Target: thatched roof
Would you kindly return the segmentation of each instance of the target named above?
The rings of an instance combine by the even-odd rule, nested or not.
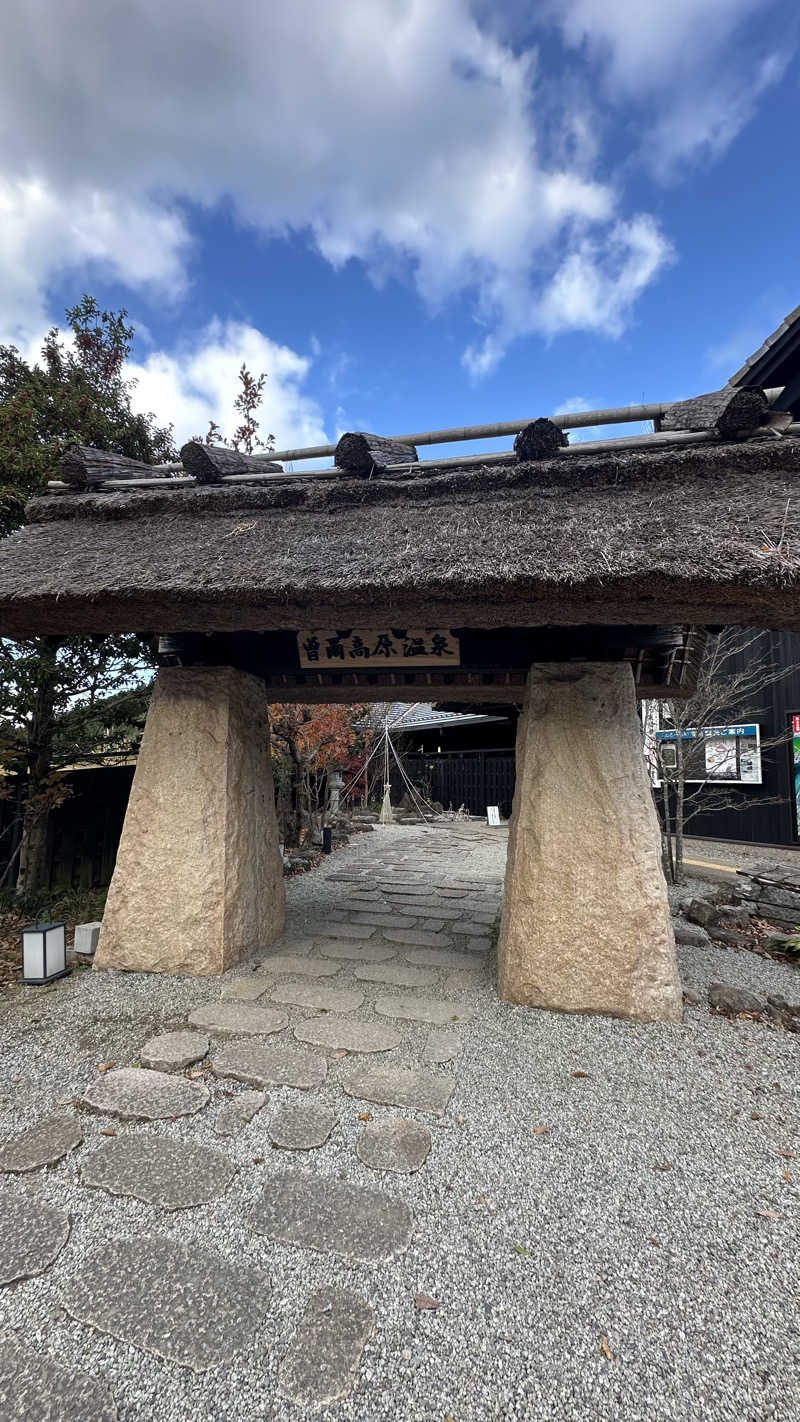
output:
[[[417,473],[408,479],[306,479],[249,486],[170,487],[53,495],[32,501],[29,525],[0,544],[0,634],[298,628],[311,625],[376,625],[376,618],[425,625],[517,626],[664,622],[800,627],[800,438],[788,437],[748,443],[716,443],[587,454],[500,467]]]

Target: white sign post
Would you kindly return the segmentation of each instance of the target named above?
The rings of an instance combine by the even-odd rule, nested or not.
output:
[[[498,806],[487,806],[487,820],[489,826],[499,826],[501,822],[499,808]]]

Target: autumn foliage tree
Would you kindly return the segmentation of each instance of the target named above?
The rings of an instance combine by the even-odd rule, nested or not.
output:
[[[284,838],[287,844],[299,845],[303,833],[325,809],[327,793],[327,777],[335,770],[341,770],[345,775],[359,764],[359,753],[363,738],[365,708],[359,705],[274,703],[269,708],[272,733],[272,753]]]

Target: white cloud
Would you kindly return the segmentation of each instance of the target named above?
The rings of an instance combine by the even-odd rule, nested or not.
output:
[[[95,265],[107,276],[118,278],[133,288],[149,287],[177,298],[184,287],[183,263],[189,241],[183,221],[169,209],[144,196],[115,195],[84,186],[63,193],[45,181],[19,177],[5,178],[0,175],[0,338],[27,345],[32,335],[47,325],[46,292],[47,283],[70,269]]]
[[[598,239],[596,233],[579,238],[542,289],[532,289],[526,305],[510,303],[505,311],[501,296],[497,302],[497,328],[478,346],[470,346],[462,359],[474,379],[486,374],[496,366],[509,340],[534,329],[549,337],[568,330],[587,330],[619,337],[636,301],[661,268],[673,259],[672,247],[651,217],[641,214],[628,222],[617,222]]]
[[[607,176],[590,100],[581,101],[584,49],[600,57],[611,83],[637,98],[648,85],[662,96],[684,67],[695,85],[709,56],[715,23],[703,19],[700,0],[676,0],[662,11],[633,0],[566,0],[562,26],[567,44],[581,50],[571,74],[539,76],[537,49],[520,47],[462,0],[294,0],[291,5],[242,0],[234,11],[212,0],[139,0],[87,8],[84,0],[28,0],[5,15],[0,62],[0,172],[12,217],[0,237],[5,283],[0,295],[0,336],[40,328],[50,280],[66,270],[95,262],[126,285],[179,298],[184,284],[190,206],[229,203],[238,219],[272,235],[303,234],[334,267],[357,258],[377,283],[394,274],[410,279],[431,309],[467,292],[488,338],[464,358],[475,375],[496,365],[509,341],[528,332],[585,329],[618,335],[638,295],[668,260],[669,246],[652,217],[627,214],[618,184]],[[664,100],[654,117],[671,144],[697,146],[686,112]],[[701,0],[725,34],[757,7],[759,0]],[[718,117],[716,143],[727,141],[745,110]]]
[[[776,32],[773,23],[764,23],[766,12],[775,8],[775,0],[672,0],[668,3],[642,4],[642,0],[554,0],[550,8],[570,48],[583,50],[600,68],[607,94],[615,104],[641,105],[642,155],[650,167],[663,176],[671,176],[679,162],[696,157],[719,158],[750,118],[762,93],[781,79],[792,53],[785,25],[780,30],[782,54],[773,49]],[[736,44],[748,23],[752,29],[743,45]]]
[[[239,389],[238,373],[243,361],[254,376],[267,372],[259,418],[262,435],[274,433],[281,447],[298,447],[328,443],[319,406],[304,390],[312,360],[274,342],[250,324],[213,320],[189,345],[175,352],[154,351],[141,363],[130,362],[126,374],[137,381],[133,402],[135,409],[156,414],[160,422],[174,423],[176,443],[180,444],[197,435],[204,435],[212,418],[228,436],[234,424],[233,403]]]

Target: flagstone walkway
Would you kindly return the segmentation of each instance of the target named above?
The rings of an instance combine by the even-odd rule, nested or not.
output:
[[[694,1008],[685,1027],[651,1027],[525,1011],[498,1003],[492,987],[491,949],[501,902],[505,836],[470,823],[444,828],[382,828],[290,885],[287,925],[282,941],[218,981],[81,973],[50,990],[18,989],[4,1005],[0,1147],[0,1419],[67,1422],[332,1417],[352,1419],[615,1418],[781,1418],[798,1385],[789,1363],[796,1240],[787,1225],[798,1191],[774,1166],[796,1126],[797,1041],[756,1024],[723,1023]],[[755,974],[786,995],[789,969],[737,954],[742,986]],[[703,955],[686,949],[683,970],[702,983]]]

